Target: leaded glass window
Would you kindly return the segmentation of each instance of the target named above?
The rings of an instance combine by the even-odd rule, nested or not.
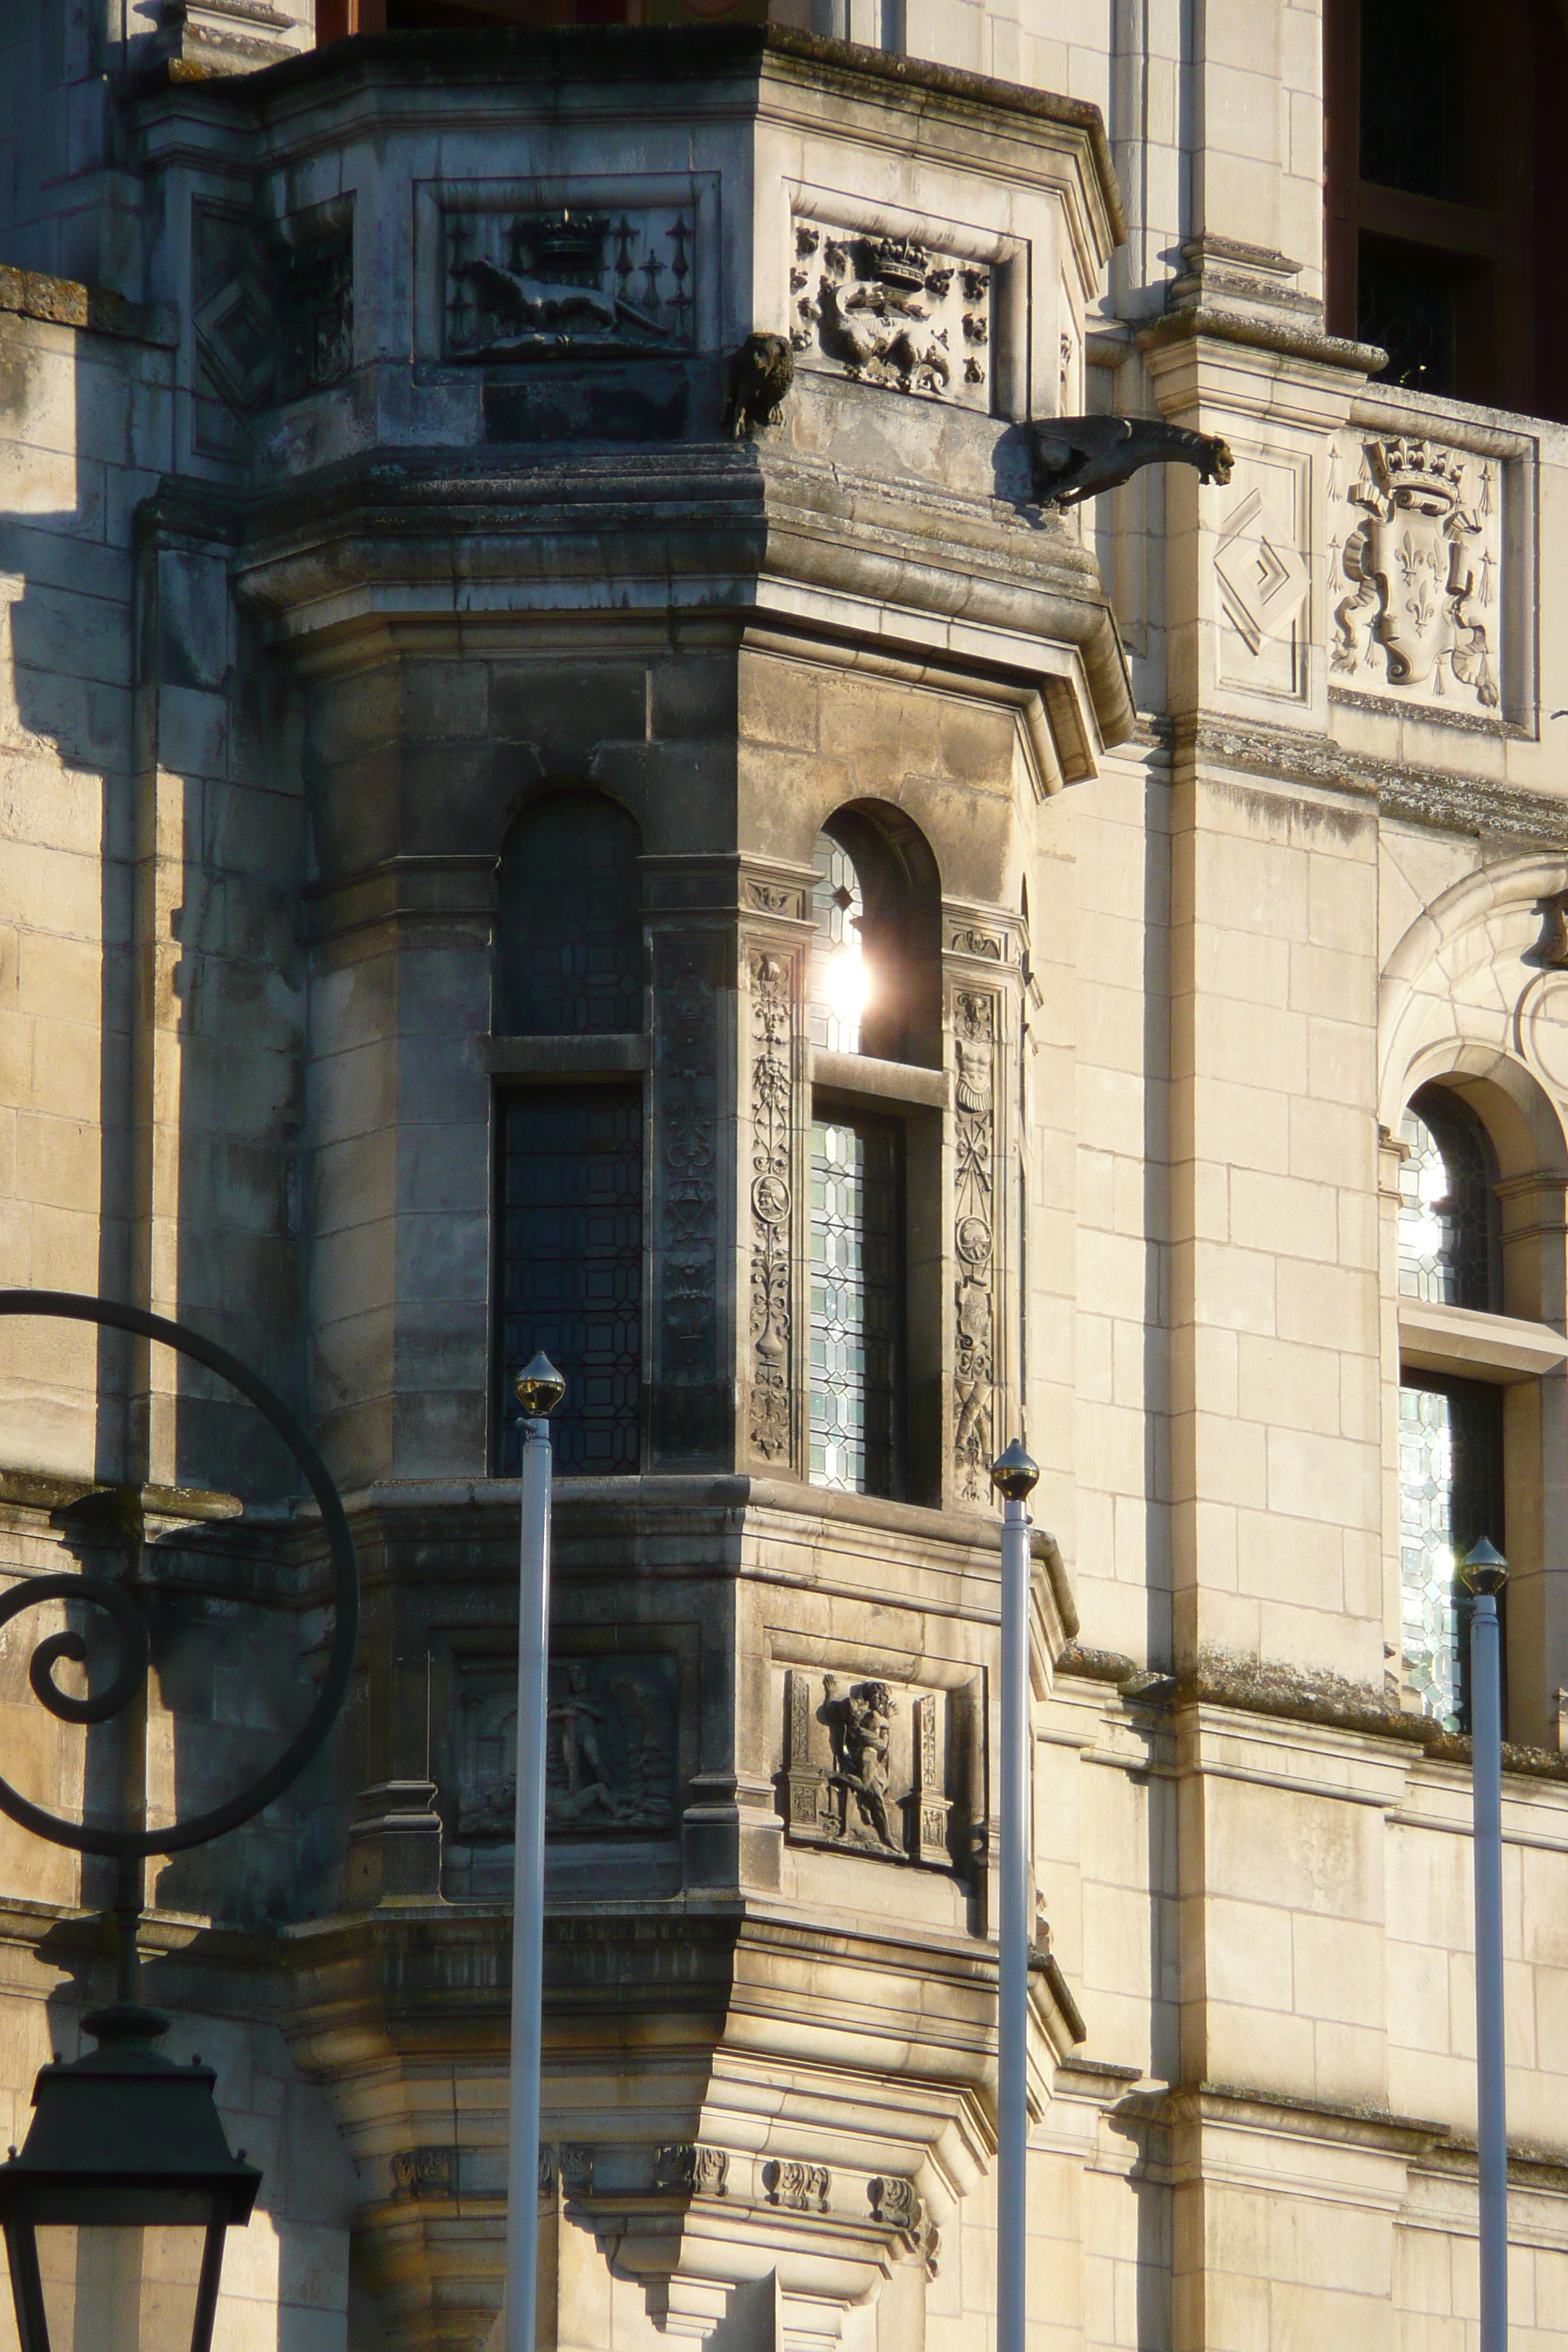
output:
[[[542,1348],[566,1379],[566,1398],[552,1418],[556,1468],[563,1473],[626,1473],[638,1469],[643,1133],[640,1087],[617,1085],[521,1089],[503,1098],[501,1416],[503,1467],[515,1473],[520,1450],[511,1381],[517,1370]]]
[[[1408,1154],[1401,1169],[1398,1221],[1398,1286],[1401,1297],[1486,1310],[1494,1305],[1495,1202],[1485,1140],[1479,1127],[1463,1105],[1439,1088],[1426,1087],[1415,1097],[1402,1122],[1400,1134]]]
[[[861,1017],[867,1003],[868,981],[863,936],[866,910],[861,877],[850,854],[825,832],[818,836],[814,852],[816,877],[813,896],[814,937],[809,967],[809,1015],[812,1044],[826,1050],[858,1054],[861,1045]]]
[[[1482,1533],[1500,1540],[1500,1404],[1499,1391],[1479,1383],[1447,1381],[1401,1386],[1399,1439],[1400,1532],[1404,1670],[1405,1684],[1418,1697],[1422,1712],[1457,1731],[1468,1723],[1468,1637],[1469,1601],[1458,1573],[1468,1552]]]
[[[639,876],[640,834],[632,816],[601,793],[574,791],[553,793],[528,807],[512,829],[504,846],[498,885],[498,971],[494,1026],[504,1035],[558,1035],[639,1031],[644,1026]]]
[[[902,1339],[902,1131],[897,1120],[830,1112],[814,1118],[812,1132],[810,1262],[810,1479],[819,1486],[886,1496],[899,1491],[901,1472],[899,1440]]]

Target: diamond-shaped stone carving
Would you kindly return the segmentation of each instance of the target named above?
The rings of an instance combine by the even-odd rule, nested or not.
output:
[[[1289,527],[1279,521],[1259,490],[1254,489],[1240,506],[1223,536],[1215,558],[1215,570],[1226,615],[1251,652],[1258,655],[1265,640],[1280,636],[1294,620],[1308,585],[1309,573]]]

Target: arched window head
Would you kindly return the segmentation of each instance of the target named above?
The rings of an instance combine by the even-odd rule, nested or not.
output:
[[[510,828],[503,849],[499,877],[496,1029],[502,1034],[542,1035],[637,1031],[643,1027],[642,950],[638,864],[642,840],[635,820],[616,803],[595,791],[557,792],[531,803]]]
[[[821,1049],[934,1066],[940,1062],[939,887],[934,860],[920,831],[895,808],[859,803],[834,813],[814,847],[813,941],[808,988],[812,1042]]]
[[[1496,1213],[1489,1148],[1483,1128],[1466,1105],[1441,1087],[1428,1086],[1415,1095],[1401,1124],[1400,1139],[1408,1150],[1400,1173],[1401,1200],[1398,1219],[1398,1286],[1402,1297],[1483,1310],[1497,1305]]]

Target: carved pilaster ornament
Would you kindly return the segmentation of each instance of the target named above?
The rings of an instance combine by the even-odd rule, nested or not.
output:
[[[993,1432],[995,1360],[994,1252],[995,1066],[998,1034],[998,997],[986,992],[960,990],[954,1004],[956,1166],[954,1193],[954,1381],[953,1464],[962,1498],[978,1503],[986,1497]]]
[[[791,1232],[793,1218],[792,1159],[792,989],[788,962],[777,954],[759,950],[749,958],[752,1040],[751,1205],[752,1226],[750,1275],[752,1366],[750,1436],[752,1446],[769,1461],[787,1461],[791,1451],[792,1394]]]

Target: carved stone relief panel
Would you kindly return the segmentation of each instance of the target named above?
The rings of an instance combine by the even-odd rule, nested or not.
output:
[[[658,1374],[652,1390],[653,1454],[660,1465],[711,1459],[725,1437],[719,1425],[718,1295],[718,1011],[722,978],[720,941],[662,937],[655,939],[654,1106],[655,1140],[655,1340]]]
[[[787,1836],[792,1843],[831,1847],[890,1861],[951,1871],[960,1859],[954,1844],[954,1816],[965,1771],[963,1735],[952,1719],[954,1703],[950,1693],[794,1665],[784,1670],[785,1747],[782,1781]]]
[[[1277,697],[1300,698],[1309,692],[1309,478],[1306,464],[1237,453],[1215,560],[1220,618],[1219,677],[1222,683]]]
[[[674,1826],[677,1803],[677,1662],[671,1654],[598,1654],[552,1659],[550,1667],[546,1792],[547,1830],[569,1837],[666,1831]],[[516,1768],[516,1666],[509,1661],[462,1664],[458,1677],[458,1838],[467,1842],[510,1841],[513,1835]]]
[[[792,1455],[794,1430],[793,1239],[795,1222],[795,973],[791,958],[774,950],[752,948],[746,958],[750,1036],[750,1377],[749,1438],[752,1450],[768,1463],[786,1464]]]
[[[444,355],[449,360],[510,363],[622,358],[689,352],[695,347],[698,220],[694,203],[668,202],[445,209],[443,215]]]
[[[801,366],[906,393],[949,400],[989,413],[993,404],[993,268],[909,237],[840,229],[809,218],[795,218],[790,281],[792,340]]]
[[[965,1501],[980,1503],[989,1499],[988,1465],[993,1458],[996,1355],[995,1265],[998,1205],[996,1191],[996,1078],[1001,1000],[994,992],[960,987],[953,995],[954,1104],[953,1317],[953,1472],[959,1494]]]
[[[277,403],[287,403],[344,380],[353,362],[353,226],[338,205],[305,215],[300,234],[289,222],[260,228],[249,215],[226,207],[197,204],[193,212],[193,276],[198,385],[206,404],[198,438],[208,450],[226,452],[233,444],[235,423]]]
[[[1336,435],[1330,454],[1328,559],[1331,685],[1342,691],[1478,718],[1500,711],[1502,673],[1502,465],[1498,459],[1408,436],[1377,435],[1363,429]]]

